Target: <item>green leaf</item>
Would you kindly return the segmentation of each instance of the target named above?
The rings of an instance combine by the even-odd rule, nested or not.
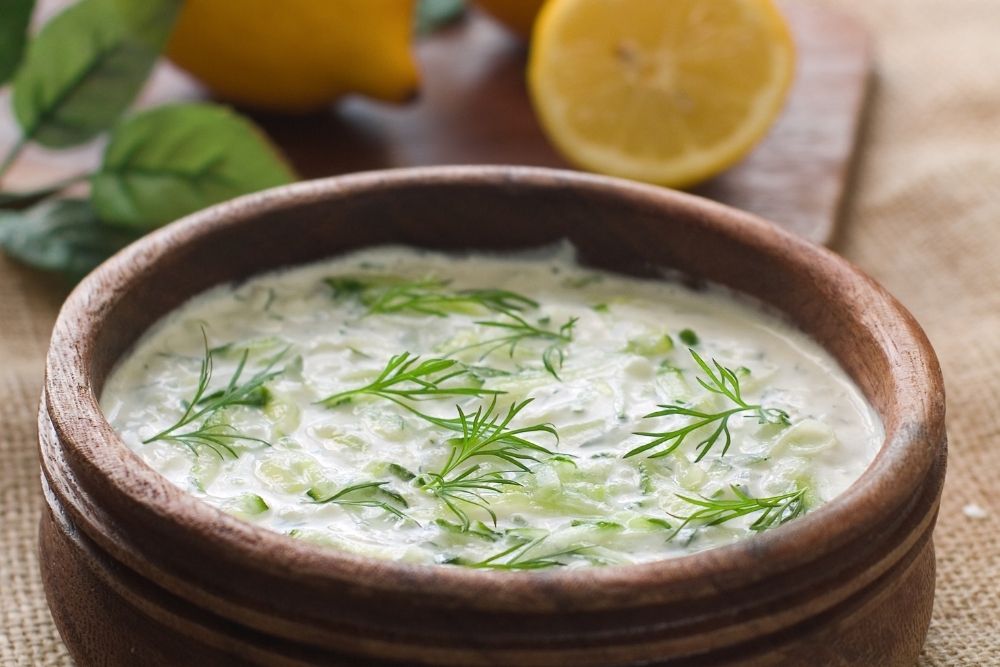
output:
[[[19,212],[7,211],[0,212],[0,244],[8,255],[30,266],[44,270],[60,272],[78,280],[111,255],[136,238],[133,233],[102,224],[87,201],[79,198],[46,201],[26,211]]]
[[[27,38],[28,27],[34,6],[34,0],[0,0],[0,84],[6,83],[14,73],[20,63]]]
[[[212,204],[246,193],[290,182],[295,175],[265,136],[249,121],[222,107],[206,104],[178,104],[159,107],[132,116],[114,128],[99,171],[92,178],[92,201],[102,219],[113,224],[143,229],[156,227]]]
[[[148,76],[169,34],[182,0],[144,0],[138,3],[127,0],[82,0],[48,22],[29,46],[22,66],[15,80],[13,94],[13,107],[24,136],[49,147],[58,148],[84,143],[112,126],[134,99]]]
[[[416,6],[415,27],[416,32],[421,35],[428,34],[457,20],[465,13],[465,0],[420,0]]]
[[[170,35],[184,0],[144,0],[140,2],[135,0],[108,0],[114,6],[124,23],[129,34],[129,39],[161,54]]]

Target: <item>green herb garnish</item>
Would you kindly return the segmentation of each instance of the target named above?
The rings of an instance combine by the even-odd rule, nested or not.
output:
[[[715,526],[739,517],[760,512],[760,516],[750,525],[750,530],[760,532],[780,525],[802,515],[807,510],[805,498],[807,489],[803,488],[787,493],[770,497],[754,498],[745,493],[736,486],[731,486],[731,490],[736,497],[732,499],[713,499],[702,497],[691,497],[677,494],[678,498],[698,508],[689,515],[672,515],[683,521],[671,535],[671,539],[684,528],[693,523],[704,526]]]
[[[521,311],[538,307],[538,303],[522,295],[507,290],[487,289],[449,290],[449,280],[430,278],[409,281],[395,277],[376,277],[337,276],[325,278],[325,282],[332,288],[335,298],[357,298],[370,314],[413,313],[443,317],[456,312],[479,312],[483,311],[502,312]]]
[[[542,355],[543,365],[547,371],[559,380],[557,369],[561,369],[565,358],[564,346],[572,341],[574,327],[579,318],[571,317],[556,330],[550,330],[542,328],[544,321],[535,326],[518,314],[504,311],[501,315],[507,319],[495,321],[477,321],[479,325],[503,330],[504,335],[457,349],[451,354],[477,348],[486,348],[480,359],[484,358],[498,349],[507,348],[509,356],[513,356],[518,345],[527,340],[539,340],[549,342]]]
[[[578,318],[571,318],[555,331],[542,328],[544,321],[533,325],[518,313],[539,307],[536,301],[512,291],[497,289],[449,290],[449,281],[431,278],[408,281],[394,276],[367,277],[349,276],[332,276],[324,280],[337,299],[355,298],[366,307],[369,314],[414,313],[444,317],[452,313],[476,313],[484,310],[501,314],[502,319],[495,321],[477,321],[479,325],[504,330],[502,336],[454,350],[451,353],[477,348],[487,347],[481,358],[485,358],[496,349],[507,348],[512,357],[518,344],[530,339],[547,341],[551,344],[544,350],[542,357],[545,369],[558,379],[557,369],[561,368],[564,360],[563,346],[572,341],[572,330]]]
[[[550,450],[521,436],[544,433],[559,438],[552,424],[538,424],[512,429],[510,423],[526,405],[530,404],[530,399],[510,406],[506,415],[496,409],[495,396],[487,408],[481,406],[470,416],[457,406],[461,435],[446,441],[451,447],[448,459],[438,471],[424,474],[421,480],[421,487],[441,499],[464,527],[468,527],[470,519],[461,504],[479,507],[489,514],[495,527],[498,520],[482,493],[499,493],[507,486],[521,486],[520,482],[504,477],[508,472],[530,472],[526,462],[538,462],[538,455],[553,455]],[[458,470],[472,459],[494,459],[511,466],[514,470],[480,472],[482,466],[477,463],[462,471]]]
[[[435,519],[434,523],[444,531],[450,533],[465,536],[469,535],[478,537],[493,542],[498,540],[503,537],[503,533],[489,528],[486,524],[481,521],[476,521],[470,527],[440,519]]]
[[[591,520],[575,519],[570,522],[571,527],[590,526],[602,530],[623,530],[624,526],[618,522],[603,520]]]
[[[372,507],[380,509],[401,519],[413,521],[410,517],[396,507],[374,497],[375,493],[380,493],[393,501],[406,506],[405,500],[398,494],[386,489],[382,488],[386,481],[366,482],[345,487],[335,493],[328,495],[317,489],[310,489],[307,494],[316,504],[335,504],[348,507]]]
[[[708,391],[726,399],[735,406],[718,412],[707,412],[675,404],[660,405],[661,410],[645,415],[645,419],[650,418],[676,415],[689,417],[693,420],[681,427],[663,432],[637,432],[633,434],[653,438],[650,442],[629,451],[625,458],[637,455],[665,444],[665,448],[651,455],[650,459],[665,456],[679,448],[690,434],[702,428],[716,424],[714,430],[696,445],[696,461],[701,461],[723,436],[724,444],[720,455],[724,456],[732,443],[728,420],[735,415],[749,412],[755,414],[760,423],[789,425],[789,416],[784,410],[747,403],[742,397],[739,379],[734,372],[713,359],[714,370],[693,350],[689,350],[690,354],[709,378],[698,377],[697,382]]]
[[[436,358],[421,361],[420,357],[404,352],[391,358],[380,373],[371,383],[360,388],[339,392],[323,399],[318,402],[327,407],[333,407],[347,402],[356,397],[368,395],[393,401],[407,407],[401,400],[422,400],[436,398],[463,396],[480,397],[504,393],[494,390],[485,389],[478,384],[463,384],[455,386],[444,386],[448,381],[468,375],[467,369],[455,360]]]
[[[567,565],[565,558],[584,553],[592,547],[583,545],[568,548],[535,556],[528,555],[549,536],[545,535],[530,541],[519,543],[481,561],[470,563],[460,561],[456,562],[467,567],[482,569],[507,570],[534,570]]]
[[[235,459],[239,454],[232,446],[242,441],[270,445],[267,441],[242,434],[227,424],[213,422],[213,418],[226,408],[237,406],[260,406],[261,397],[266,395],[265,384],[282,373],[273,369],[286,354],[288,347],[268,360],[263,368],[247,380],[242,379],[250,351],[244,350],[233,374],[223,389],[210,393],[208,389],[213,375],[213,356],[203,330],[204,346],[204,356],[201,362],[198,382],[193,396],[185,405],[185,411],[175,423],[166,429],[142,442],[146,444],[159,440],[184,444],[196,454],[199,446],[206,447],[223,459],[227,454]],[[189,431],[181,430],[200,421],[201,425]]]
[[[489,515],[494,527],[497,525],[497,517],[483,493],[497,494],[502,492],[505,486],[522,486],[519,482],[506,478],[504,474],[512,471],[493,471],[478,474],[482,466],[476,464],[449,479],[443,479],[433,472],[427,475],[423,488],[443,502],[448,509],[458,520],[463,531],[469,528],[471,520],[463,505],[478,507]]]
[[[487,408],[480,406],[474,414],[468,415],[457,405],[462,434],[447,441],[452,448],[448,459],[436,476],[445,478],[472,458],[494,458],[505,462],[522,471],[530,471],[523,461],[537,462],[536,454],[552,455],[551,450],[520,437],[527,434],[545,433],[558,440],[557,432],[551,424],[538,424],[511,429],[510,422],[531,402],[531,398],[510,406],[506,415],[496,409],[495,396]]]
[[[371,396],[390,401],[423,420],[447,430],[464,433],[468,422],[461,414],[454,418],[437,417],[420,411],[410,402],[433,398],[456,397],[475,397],[496,396],[506,392],[485,389],[477,384],[473,386],[466,385],[442,387],[442,383],[468,373],[467,369],[456,361],[448,359],[432,359],[418,363],[420,358],[403,352],[391,358],[376,380],[363,387],[338,393],[324,399],[320,403],[329,407],[340,405],[357,396]],[[501,442],[529,448],[537,446],[518,435],[524,430],[503,428],[496,434]],[[557,437],[555,430],[551,425],[544,425],[545,429]],[[531,400],[522,403],[519,410]]]

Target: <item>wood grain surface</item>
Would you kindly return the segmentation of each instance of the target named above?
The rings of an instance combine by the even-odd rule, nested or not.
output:
[[[525,88],[526,45],[489,18],[472,10],[464,21],[421,40],[417,49],[424,77],[420,97],[407,105],[395,107],[350,97],[323,113],[297,117],[251,114],[288,153],[302,177],[311,178],[380,168],[451,164],[516,164],[557,167],[570,167],[547,142],[534,116]],[[831,241],[850,180],[850,172],[862,118],[871,63],[867,34],[857,22],[836,10],[788,2],[783,5],[795,36],[798,56],[796,78],[787,106],[768,136],[742,163],[695,189],[697,194],[756,213],[806,238],[823,244]],[[11,184],[26,188],[81,171],[98,160],[98,146],[51,154],[32,150],[11,177]],[[206,96],[203,90],[179,71],[164,63],[143,97],[142,105]],[[9,118],[0,119],[0,147],[14,141],[16,134]]]

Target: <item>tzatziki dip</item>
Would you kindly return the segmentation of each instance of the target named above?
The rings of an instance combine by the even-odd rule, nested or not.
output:
[[[445,254],[392,246],[367,250],[210,289],[152,326],[112,373],[101,396],[102,407],[127,446],[175,485],[214,507],[281,534],[356,554],[406,562],[504,570],[526,570],[649,562],[726,545],[794,521],[844,492],[867,468],[884,440],[882,425],[871,405],[828,353],[782,318],[721,288],[693,289],[667,279],[642,279],[586,268],[564,247],[517,255]]]

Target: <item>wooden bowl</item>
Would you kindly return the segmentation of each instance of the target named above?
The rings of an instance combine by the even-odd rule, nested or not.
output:
[[[44,492],[48,503],[40,534],[42,569],[51,610],[71,654],[81,665],[575,665],[913,665],[927,631],[934,590],[933,530],[945,468],[944,396],[938,361],[916,322],[891,296],[848,262],[752,216],[686,194],[599,177],[533,168],[447,167],[367,173],[288,186],[243,198],[197,213],[128,247],[85,279],[66,301],[53,333],[39,423]],[[496,572],[386,562],[308,545],[233,518],[174,487],[124,446],[101,412],[97,399],[111,367],[152,323],[211,285],[372,245],[394,243],[448,250],[511,250],[570,239],[586,264],[635,275],[654,275],[664,267],[736,288],[781,310],[837,358],[885,420],[886,442],[870,467],[846,493],[804,518],[731,546],[650,564],[528,573]]]

